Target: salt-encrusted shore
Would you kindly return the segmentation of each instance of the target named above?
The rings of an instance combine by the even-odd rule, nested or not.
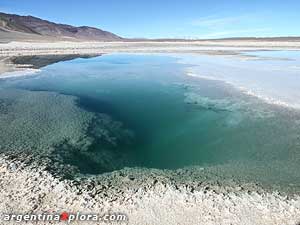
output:
[[[61,181],[42,169],[43,167],[27,166],[16,160],[12,160],[2,156],[0,168],[0,203],[1,213],[21,213],[25,214],[36,213],[61,213],[62,211],[86,213],[94,213],[117,212],[126,214],[129,220],[125,224],[152,224],[167,224],[171,225],[180,224],[184,225],[197,224],[224,224],[263,225],[296,225],[300,220],[300,198],[283,196],[277,193],[264,192],[257,187],[233,185],[228,187],[224,186],[210,185],[204,182],[196,185],[191,182],[181,183],[171,179],[168,171],[145,169],[126,169],[114,172],[109,175],[102,175],[98,178],[89,178],[73,181]],[[183,176],[189,174],[183,170],[175,171]],[[86,224],[83,222],[75,222],[71,224]],[[14,224],[11,222],[4,222],[0,224]],[[123,185],[114,185],[118,183]]]

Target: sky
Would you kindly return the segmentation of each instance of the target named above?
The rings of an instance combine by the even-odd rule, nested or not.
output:
[[[189,38],[193,39],[200,38],[255,37],[296,36],[300,36],[300,0],[198,0],[0,0],[0,11],[2,12],[36,16],[50,21],[78,26],[84,25],[97,27],[114,33],[123,37],[132,38]]]

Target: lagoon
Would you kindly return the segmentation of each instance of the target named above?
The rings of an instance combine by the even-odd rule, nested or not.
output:
[[[138,167],[164,169],[176,169],[186,167],[200,167],[219,168],[218,173],[225,177],[262,183],[300,186],[300,114],[297,108],[291,107],[271,101],[254,94],[256,90],[265,91],[263,97],[272,94],[265,85],[267,80],[270,84],[280,82],[276,77],[281,71],[263,69],[262,73],[254,64],[264,65],[268,68],[283,68],[288,80],[296,79],[298,60],[285,60],[290,54],[276,52],[281,58],[277,59],[260,52],[253,53],[257,58],[246,60],[242,57],[206,56],[160,54],[110,54],[92,58],[80,58],[60,62],[43,67],[39,72],[31,76],[0,80],[0,151],[9,154],[32,154],[38,159],[48,159],[50,171],[68,173],[68,177],[102,174],[127,167]],[[238,77],[239,71],[247,71],[247,76]],[[256,89],[251,89],[250,81],[254,81]],[[286,94],[286,85],[280,93]],[[251,78],[251,68],[254,74]]]

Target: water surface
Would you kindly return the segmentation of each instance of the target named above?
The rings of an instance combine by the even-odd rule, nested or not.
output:
[[[187,56],[113,54],[87,59],[77,59],[58,63],[44,67],[39,73],[31,77],[8,79],[0,81],[0,105],[2,122],[0,136],[2,140],[1,151],[11,150],[33,152],[48,157],[54,162],[53,166],[68,165],[80,174],[98,174],[128,167],[143,167],[165,169],[174,169],[189,166],[223,166],[225,175],[241,179],[247,176],[251,179],[275,183],[281,182],[287,185],[300,185],[300,115],[297,109],[277,105],[247,94],[232,85],[233,78],[241,82],[260,80],[254,84],[259,85],[262,80],[267,81],[269,86],[275,87],[284,75],[273,68],[282,68],[286,65],[292,68],[291,61],[266,58],[244,61],[238,58],[224,58],[209,56]],[[298,70],[285,71],[289,80],[298,79]],[[211,73],[224,79],[200,79],[204,72],[206,77]],[[252,66],[258,63],[265,66],[262,72]],[[238,80],[238,71],[244,71],[247,75]],[[187,70],[201,76],[187,76]],[[263,84],[260,88],[271,94]],[[281,75],[273,81],[269,77]],[[18,136],[22,137],[23,142],[17,142]]]

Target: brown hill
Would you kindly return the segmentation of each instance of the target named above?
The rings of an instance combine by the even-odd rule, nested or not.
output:
[[[74,26],[63,24],[59,24],[55,23],[35,17],[29,16],[21,16],[12,14],[0,13],[0,39],[9,41],[22,39],[29,40],[29,39],[36,40],[42,39],[51,40],[63,40],[86,41],[115,41],[122,40],[122,38],[110,32],[102,30],[97,28],[85,26],[76,27]]]

